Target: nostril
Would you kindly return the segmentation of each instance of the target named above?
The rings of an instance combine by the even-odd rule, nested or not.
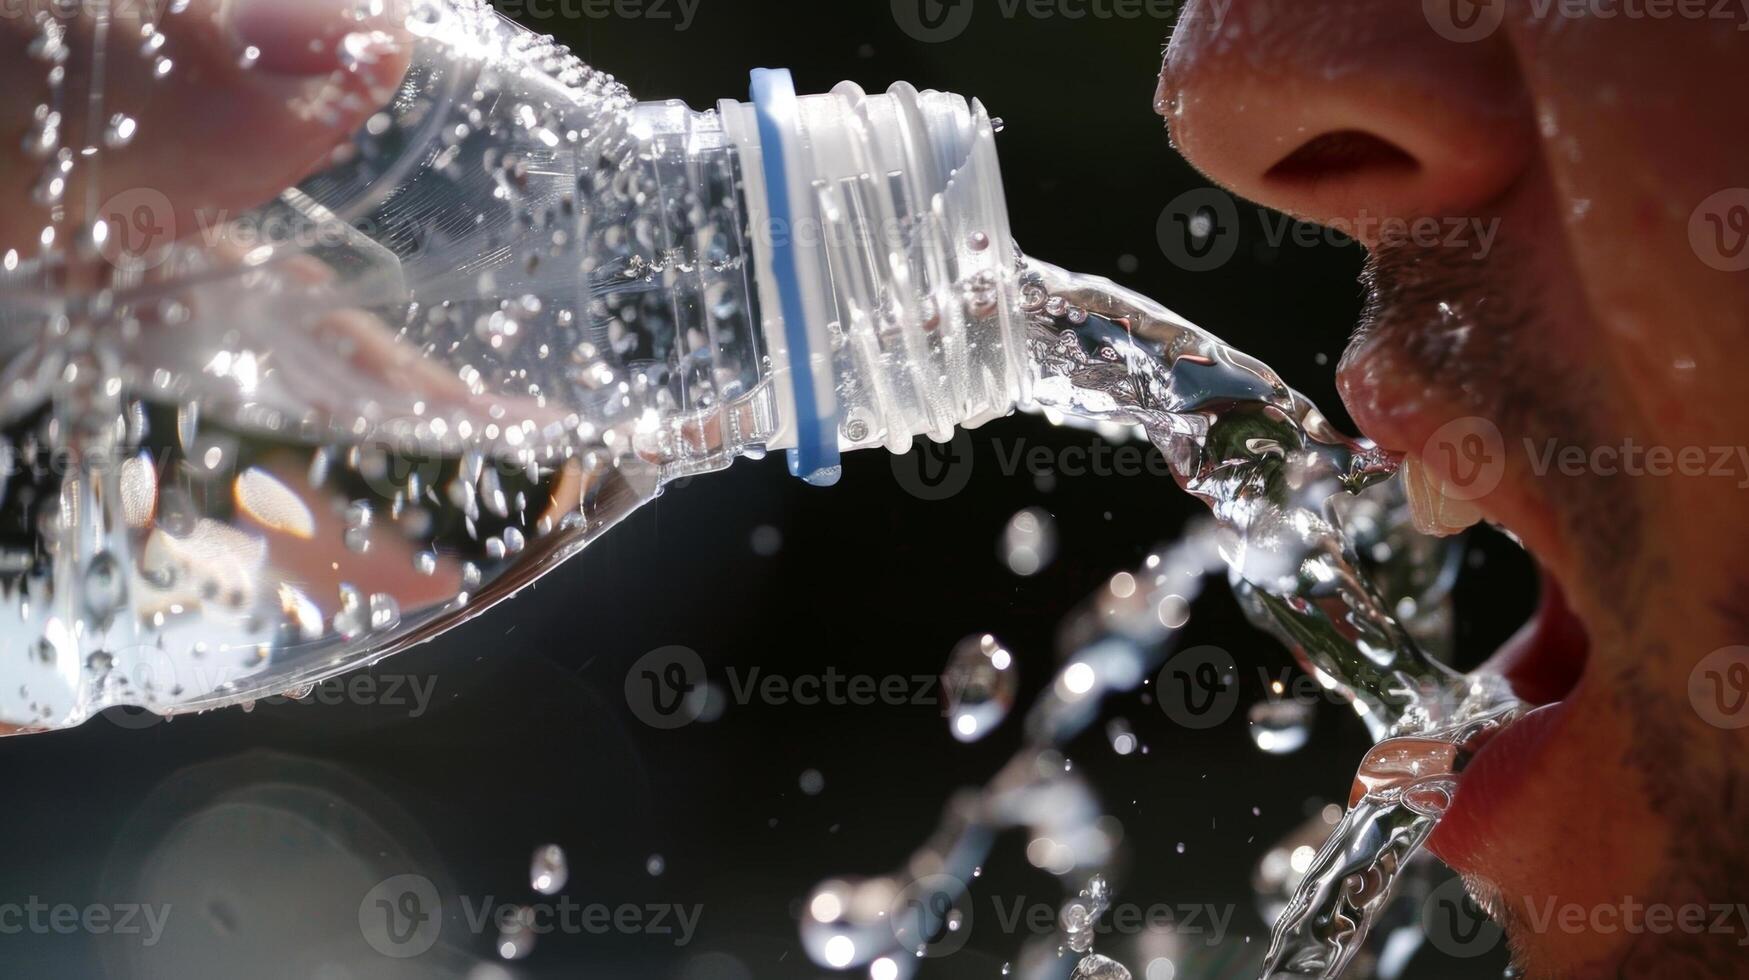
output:
[[[1328,180],[1332,178],[1412,174],[1422,167],[1417,159],[1395,144],[1368,132],[1357,130],[1343,130],[1323,134],[1312,139],[1278,162],[1266,173],[1266,179],[1291,183]]]

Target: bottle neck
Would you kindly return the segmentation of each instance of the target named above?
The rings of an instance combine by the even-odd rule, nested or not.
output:
[[[817,472],[842,450],[877,447],[905,453],[919,434],[945,442],[958,426],[975,426],[1005,415],[1028,397],[1026,359],[1018,296],[1018,253],[1011,236],[991,120],[981,105],[953,94],[919,91],[902,82],[879,96],[846,82],[828,94],[800,97],[756,92],[755,103],[720,103],[721,131],[739,148],[756,288],[781,426],[769,445],[806,456],[797,474],[828,483],[833,474]]]

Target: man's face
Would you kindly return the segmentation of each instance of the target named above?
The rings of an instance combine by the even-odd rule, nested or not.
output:
[[[1367,435],[1402,454],[1426,524],[1450,528],[1480,517],[1520,538],[1547,573],[1544,611],[1496,660],[1527,699],[1550,705],[1484,749],[1433,845],[1506,925],[1521,966],[1533,976],[1739,976],[1749,967],[1749,840],[1749,648],[1749,592],[1749,378],[1749,4],[1735,0],[1363,0],[1192,0],[1168,49],[1159,100],[1176,143],[1191,161],[1236,192],[1309,220],[1354,230],[1371,249],[1369,310],[1341,371],[1345,400]]]

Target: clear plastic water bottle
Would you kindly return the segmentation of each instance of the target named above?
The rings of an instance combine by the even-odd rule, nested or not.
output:
[[[8,252],[0,266],[6,478],[0,520],[0,731],[67,728],[114,704],[180,714],[296,691],[429,638],[530,583],[680,478],[722,469],[739,457],[786,450],[797,476],[832,483],[841,451],[880,446],[893,451],[1007,414],[1029,395],[1016,272],[990,118],[975,101],[900,85],[874,96],[850,84],[798,99],[785,72],[755,72],[751,95],[699,112],[678,103],[637,103],[618,82],[472,0],[415,0],[395,25],[342,40],[343,63],[359,67],[390,45],[412,60],[401,85],[318,173],[223,227],[136,242],[140,224],[169,221],[148,187],[123,200],[58,208],[35,253]],[[50,179],[128,152],[125,139],[42,154]],[[44,21],[44,49],[65,63],[76,37]],[[103,106],[102,71],[74,72],[94,88],[55,94]],[[152,30],[175,41],[178,4]],[[331,97],[358,99],[340,70]]]

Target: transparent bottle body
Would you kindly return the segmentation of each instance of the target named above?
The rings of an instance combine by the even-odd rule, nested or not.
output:
[[[1001,195],[953,166],[990,128],[980,109],[936,93],[865,98],[853,86],[814,100],[809,192],[796,211],[815,231],[770,227],[762,162],[748,106],[699,113],[677,103],[636,103],[616,81],[470,0],[413,3],[404,27],[412,67],[380,111],[314,175],[247,215],[141,252],[105,247],[101,218],[74,210],[39,255],[9,256],[0,273],[0,335],[7,338],[0,428],[9,460],[0,529],[0,732],[68,728],[115,704],[175,714],[297,691],[425,640],[516,592],[657,495],[664,484],[794,443],[788,371],[809,369],[831,379],[840,448],[908,447],[911,437],[1006,414],[1024,386],[1004,338],[1011,250],[1004,220],[987,232],[964,229],[956,197]],[[776,235],[794,234],[804,268],[822,287],[825,344],[790,351],[762,265]],[[837,139],[857,151],[842,160],[820,148]],[[976,171],[995,177],[988,145]]]

